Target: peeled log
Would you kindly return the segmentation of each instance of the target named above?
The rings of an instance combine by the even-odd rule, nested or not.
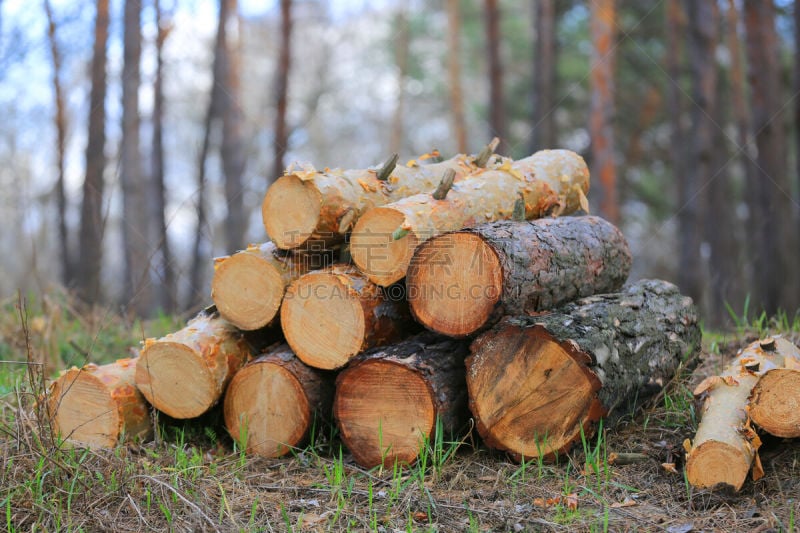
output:
[[[362,467],[371,468],[378,465],[409,464],[416,459],[426,439],[433,441],[438,417],[445,439],[463,429],[468,416],[464,372],[464,359],[468,353],[468,343],[425,332],[395,345],[369,351],[355,358],[337,377],[334,404],[334,416],[340,430],[342,440]]]
[[[691,447],[687,449],[686,474],[689,483],[696,487],[709,488],[721,485],[728,486],[737,491],[741,488],[752,465],[756,461],[753,476],[754,480],[764,475],[756,454],[761,441],[750,426],[747,403],[754,387],[761,377],[773,369],[785,366],[786,359],[800,357],[799,349],[788,341],[779,337],[771,337],[752,343],[741,350],[737,356],[725,369],[721,375],[707,378],[694,391],[695,395],[705,397],[701,421]]]
[[[248,346],[241,332],[215,312],[203,312],[192,320],[182,329],[159,339],[147,339],[138,363],[135,376],[136,384],[149,403],[159,410],[176,419],[194,418],[201,415],[218,402],[233,374],[243,366],[249,356]]]
[[[416,319],[429,329],[453,337],[467,336],[507,315],[534,314],[582,297],[619,290],[627,279],[632,261],[628,244],[621,232],[612,224],[598,217],[585,216],[525,221],[498,221],[435,237],[420,245],[411,261],[406,282],[411,310]]]
[[[338,264],[325,269],[309,273],[296,280],[288,287],[281,311],[281,325],[287,342],[302,361],[312,367],[329,370],[340,368],[361,351],[390,343],[401,338],[414,327],[404,298],[388,298],[383,289],[372,283],[357,269],[349,265]]]
[[[262,216],[265,228],[272,241],[281,249],[297,248],[310,239],[323,241],[328,244],[342,241],[354,222],[369,209],[418,193],[431,191],[436,188],[446,170],[451,169],[455,171],[457,180],[477,169],[469,156],[459,155],[446,161],[426,165],[396,166],[386,181],[378,179],[379,169],[345,170],[338,169],[319,171],[309,164],[301,165],[297,168],[291,168],[268,189],[262,205]]]
[[[616,293],[585,298],[543,315],[508,317],[477,338],[471,346],[472,355],[467,359],[467,382],[471,409],[479,432],[488,446],[507,451],[516,459],[552,456],[567,451],[573,442],[580,439],[581,429],[590,437],[596,420],[657,390],[673,376],[681,364],[700,347],[700,333],[695,309],[690,298],[682,296],[674,285],[660,280],[643,280]]]
[[[372,281],[384,287],[404,278],[413,254],[420,244],[437,235],[497,220],[512,219],[515,203],[521,194],[524,199],[526,220],[551,215],[569,214],[581,208],[588,208],[585,195],[589,187],[589,171],[583,159],[576,153],[565,150],[545,150],[513,163],[507,160],[498,168],[481,170],[454,184],[444,199],[436,200],[429,194],[419,194],[370,210],[358,219],[351,236],[351,254],[356,265],[367,274]]]
[[[134,375],[138,359],[122,359],[113,363],[100,366],[89,364],[80,369],[74,367],[63,374],[51,385],[48,398],[48,411],[56,434],[69,443],[94,449],[115,447],[120,441],[147,440],[152,436],[152,427],[147,403],[135,385]]]
[[[306,438],[315,420],[329,420],[333,393],[333,377],[329,374],[309,367],[301,362],[291,351],[287,344],[272,348],[243,367],[232,379],[225,394],[224,407],[225,424],[230,434],[247,452],[267,457],[280,457],[301,444]]]
[[[320,268],[327,263],[324,256],[319,254],[285,252],[279,249],[271,241],[260,245],[251,245],[246,249],[230,256],[218,259],[215,264],[211,295],[221,316],[240,329],[249,331],[265,327],[277,316],[286,288],[289,283],[311,270]]]

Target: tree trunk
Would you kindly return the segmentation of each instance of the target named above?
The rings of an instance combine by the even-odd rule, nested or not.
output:
[[[288,133],[286,121],[289,77],[291,65],[291,41],[292,29],[291,0],[280,0],[281,21],[280,32],[281,37],[277,70],[275,92],[276,110],[274,140],[274,163],[272,175],[268,180],[268,184],[282,175],[285,166],[284,160],[288,145]]]
[[[198,417],[219,401],[231,377],[245,363],[249,356],[247,344],[239,331],[214,312],[203,312],[193,319],[182,329],[159,339],[147,339],[136,370],[136,385],[148,401],[157,409],[174,418],[183,419]]]
[[[63,374],[51,385],[48,395],[48,413],[56,433],[67,442],[93,449],[114,448],[123,438],[127,441],[146,440],[152,436],[152,427],[147,403],[135,385],[134,376],[138,359],[122,359],[113,363],[101,366],[90,364],[80,369],[74,367]]]
[[[794,119],[796,150],[796,170],[795,185],[797,193],[797,200],[795,203],[795,215],[798,223],[796,237],[798,245],[800,247],[800,101],[795,100],[795,115]],[[794,61],[794,94],[800,94],[800,53],[796,53],[800,50],[800,0],[795,0],[794,5],[794,36],[795,46]],[[799,256],[795,261],[800,260]]]
[[[395,59],[397,70],[397,92],[394,113],[392,121],[391,136],[389,146],[390,152],[397,153],[402,152],[404,137],[404,127],[403,120],[405,113],[405,83],[408,72],[410,37],[410,29],[407,15],[402,7],[396,15],[393,36],[393,42],[395,49]]]
[[[788,341],[779,337],[773,337],[752,343],[739,352],[738,356],[727,366],[721,375],[707,378],[694,391],[695,396],[705,396],[701,420],[691,447],[687,444],[686,479],[695,487],[710,488],[723,484],[739,491],[754,461],[753,479],[757,479],[764,474],[756,454],[761,441],[750,427],[747,404],[752,391],[761,376],[771,368],[784,366],[785,358],[800,358],[800,351]]]
[[[333,376],[305,365],[293,354],[286,344],[271,348],[241,369],[232,379],[225,394],[224,409],[225,424],[232,438],[247,452],[267,457],[280,457],[303,443],[315,423],[330,419],[333,390]]]
[[[490,137],[497,137],[501,140],[498,149],[499,153],[507,153],[507,130],[504,93],[503,85],[504,81],[503,67],[500,50],[501,41],[500,22],[500,16],[498,0],[485,0],[486,31],[489,77],[489,115]]]
[[[677,370],[700,346],[700,331],[691,299],[680,294],[675,286],[664,281],[644,280],[626,288],[620,293],[589,297],[567,305],[553,312],[537,316],[508,317],[473,342],[467,363],[467,382],[471,408],[479,432],[488,446],[508,451],[515,459],[551,456],[565,452],[583,434],[589,437],[598,418],[627,408],[667,383]]]
[[[86,173],[83,188],[79,243],[80,255],[78,283],[78,293],[81,299],[88,303],[95,303],[100,297],[100,276],[102,260],[102,249],[105,220],[103,213],[104,170],[106,162],[105,149],[105,123],[106,69],[106,48],[108,39],[109,13],[108,0],[98,0],[93,50],[88,137],[86,152]]]
[[[516,201],[523,195],[525,218],[529,219],[552,215],[567,214],[586,206],[585,197],[589,184],[589,173],[584,161],[578,154],[565,150],[545,150],[512,164],[508,159],[496,168],[477,172],[455,184],[444,199],[436,200],[428,194],[418,194],[370,210],[358,220],[351,236],[351,251],[355,264],[376,283],[385,287],[405,277],[412,256],[418,245],[439,234],[497,220],[511,219]]]
[[[447,61],[448,65],[450,108],[452,114],[453,130],[457,151],[461,153],[467,153],[467,136],[461,75],[461,18],[459,0],[447,0],[446,5],[448,20],[448,54]]]
[[[467,342],[445,338],[426,332],[395,345],[370,351],[355,358],[337,378],[334,405],[334,415],[340,430],[342,440],[362,467],[371,468],[378,465],[409,464],[416,460],[423,446],[428,446],[436,439],[446,441],[464,429],[468,414],[464,370],[464,359],[468,352]]]
[[[555,102],[557,53],[556,14],[555,0],[535,0],[535,7],[534,67],[533,108],[531,142],[531,152],[543,149],[557,148],[557,140],[555,120]]]
[[[328,266],[331,262],[328,254],[293,253],[279,250],[273,243],[268,242],[260,245],[251,245],[246,249],[230,256],[215,260],[214,275],[212,282],[211,296],[222,317],[240,329],[249,331],[262,328],[270,324],[277,315],[287,286],[293,281],[310,271]]]
[[[592,173],[598,180],[599,211],[601,215],[613,223],[619,224],[619,205],[617,185],[613,123],[615,112],[614,96],[615,34],[616,23],[615,0],[598,0],[590,3],[590,23],[593,46],[590,71],[591,103],[589,127],[591,140],[591,151]]]
[[[598,217],[588,216],[537,220],[528,222],[500,221],[436,237],[421,245],[412,259],[406,282],[411,309],[415,319],[429,329],[453,337],[467,336],[495,322],[505,315],[532,314],[551,309],[578,298],[620,290],[627,278],[632,261],[627,242],[618,228]]]
[[[328,370],[340,368],[360,352],[373,347],[385,345],[401,338],[415,326],[410,316],[405,299],[395,294],[395,288],[403,295],[400,286],[385,291],[367,280],[366,276],[350,265],[336,264],[326,269],[306,274],[289,285],[281,310],[281,324],[286,340],[300,359],[309,366]]]

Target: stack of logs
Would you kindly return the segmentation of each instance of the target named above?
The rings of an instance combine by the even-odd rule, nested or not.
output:
[[[396,155],[375,169],[319,171],[309,165],[292,165],[267,191],[261,212],[270,241],[217,260],[211,290],[214,304],[172,335],[146,341],[139,358],[65,373],[52,387],[49,405],[56,427],[65,439],[87,446],[112,446],[121,438],[148,437],[147,403],[175,419],[195,418],[222,401],[227,431],[248,452],[276,458],[303,443],[313,425],[333,418],[353,458],[364,467],[414,461],[424,443],[438,431],[457,436],[468,428],[470,416],[485,443],[516,458],[551,457],[566,451],[582,435],[590,435],[601,417],[611,420],[667,383],[700,346],[700,334],[693,302],[666,281],[646,280],[624,287],[632,261],[626,240],[615,226],[594,216],[567,216],[588,208],[589,172],[581,156],[566,150],[546,150],[517,161],[494,154],[495,141],[474,156],[463,154],[442,161],[435,152],[398,166]]]

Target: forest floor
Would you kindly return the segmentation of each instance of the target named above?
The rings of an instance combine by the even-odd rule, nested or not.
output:
[[[683,442],[695,434],[698,408],[690,392],[702,378],[718,372],[743,344],[761,335],[783,333],[800,342],[800,322],[764,318],[753,324],[738,320],[735,333],[706,334],[697,368],[678,377],[644,407],[583,442],[556,463],[533,462],[517,465],[505,455],[486,449],[474,435],[455,443],[437,439],[426,446],[423,460],[405,469],[365,470],[356,465],[331,428],[318,428],[310,444],[284,458],[271,460],[243,455],[226,434],[217,411],[189,424],[159,419],[157,441],[89,452],[56,445],[44,420],[36,417],[35,401],[43,391],[41,366],[27,362],[29,350],[34,361],[49,361],[51,366],[83,363],[87,357],[100,363],[126,356],[144,335],[159,335],[176,328],[180,320],[166,316],[142,325],[108,314],[88,317],[72,312],[58,298],[28,305],[25,334],[16,301],[3,303],[0,313],[0,528],[10,531],[112,530],[239,531],[612,531],[792,531],[800,509],[800,442],[765,438],[760,454],[766,476],[755,482],[749,479],[739,493],[731,494],[691,489],[683,474]],[[611,453],[636,452],[648,456],[641,462],[628,465],[609,464]]]

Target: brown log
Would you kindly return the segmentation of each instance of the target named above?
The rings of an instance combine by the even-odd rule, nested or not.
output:
[[[371,350],[355,358],[337,377],[334,404],[334,416],[340,430],[342,440],[361,466],[369,468],[379,465],[408,464],[416,460],[422,446],[434,440],[437,418],[445,439],[462,429],[467,418],[464,359],[468,352],[468,344],[464,341],[445,338],[429,332],[424,332],[392,346]]]
[[[784,366],[786,358],[800,358],[800,352],[793,344],[779,337],[771,337],[753,343],[743,348],[719,376],[708,377],[693,392],[698,396],[705,396],[701,420],[692,445],[687,442],[686,477],[694,487],[711,488],[720,485],[729,487],[737,491],[741,488],[752,465],[754,481],[763,475],[757,453],[761,441],[750,425],[747,403],[754,387],[761,377],[769,370]]]
[[[581,297],[617,291],[621,288],[629,273],[632,261],[627,242],[621,232],[610,223],[598,217],[587,216],[543,219],[523,222],[499,221],[452,233],[441,235],[427,241],[418,248],[411,262],[406,282],[411,310],[417,320],[429,329],[453,337],[467,336],[507,315],[531,314],[553,308]]]
[[[646,396],[667,382],[685,359],[700,348],[700,331],[691,298],[682,296],[674,285],[660,280],[643,280],[617,293],[584,298],[550,313],[537,316],[508,317],[476,339],[471,346],[472,355],[467,359],[467,382],[471,409],[479,432],[489,446],[508,451],[515,459],[553,456],[566,451],[582,435],[591,436],[596,421]]]
[[[379,179],[380,169],[345,170],[341,169],[326,169],[320,172],[308,164],[290,167],[268,190],[262,204],[262,216],[265,228],[272,241],[281,249],[298,248],[309,240],[320,240],[328,244],[342,241],[356,219],[369,209],[415,194],[435,189],[447,169],[456,171],[456,181],[477,169],[468,155],[459,155],[446,161],[427,165],[410,164],[396,166],[386,180]]]
[[[793,438],[800,437],[800,361],[796,352],[794,357],[785,356],[784,368],[777,368],[769,370],[759,379],[753,389],[749,406],[749,412],[751,420],[764,431],[776,436],[786,438]]]
[[[295,281],[288,287],[281,311],[281,325],[287,342],[302,361],[312,367],[329,370],[342,367],[352,358],[363,350],[387,344],[403,337],[414,326],[404,298],[388,298],[385,291],[371,282],[353,266],[342,264],[337,264],[328,268],[306,274]]]
[[[134,375],[138,359],[122,359],[113,363],[100,366],[91,363],[79,369],[74,367],[68,370],[52,383],[48,397],[48,411],[54,430],[64,441],[93,449],[111,448],[124,441],[146,440],[153,436],[148,404],[135,385]]]
[[[287,286],[291,282],[310,271],[326,265],[329,261],[324,254],[294,253],[280,250],[271,241],[260,245],[251,245],[247,249],[232,255],[215,260],[215,267],[212,285],[211,296],[221,316],[240,329],[250,331],[265,327],[276,317]]]
[[[147,339],[140,357],[135,376],[137,386],[149,403],[159,410],[176,419],[194,418],[201,415],[218,402],[233,374],[241,368],[249,357],[248,345],[243,336],[234,326],[222,318],[215,312],[204,311],[192,320],[182,329],[159,339]]]
[[[585,195],[589,186],[589,174],[585,163],[579,155],[566,150],[546,150],[514,163],[506,159],[496,168],[482,170],[456,182],[443,200],[436,200],[429,194],[419,194],[372,209],[358,220],[351,236],[351,252],[354,262],[375,283],[386,286],[398,281],[405,276],[414,251],[422,243],[439,234],[498,220],[511,220],[516,199],[522,194],[525,201],[525,219],[531,219],[551,215],[567,214],[588,206]]]
[[[225,393],[224,408],[225,424],[230,434],[247,452],[267,457],[280,457],[300,445],[307,437],[315,421],[329,420],[333,393],[333,376],[305,365],[294,355],[286,344],[273,347],[244,366],[232,379]]]

